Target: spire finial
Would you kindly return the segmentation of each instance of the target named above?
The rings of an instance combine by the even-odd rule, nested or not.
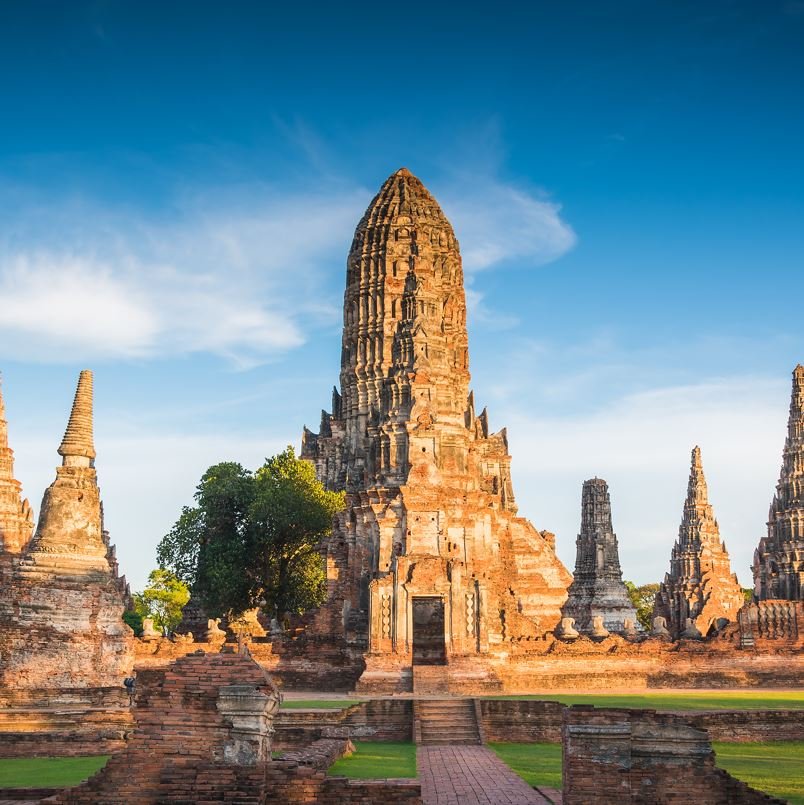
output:
[[[96,455],[93,437],[93,376],[91,370],[82,370],[80,374],[70,417],[61,445],[58,449],[58,453],[64,458],[64,464],[72,463],[68,459],[79,458],[94,460]]]

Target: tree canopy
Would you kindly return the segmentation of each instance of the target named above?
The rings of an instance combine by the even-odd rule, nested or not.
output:
[[[142,631],[142,618],[152,618],[155,626],[168,635],[179,625],[182,615],[182,610],[189,600],[190,594],[188,587],[169,570],[158,568],[149,574],[147,587],[141,592],[135,593],[133,597],[133,610],[124,614],[124,619],[136,631]]]
[[[208,613],[215,617],[260,606],[281,620],[287,613],[300,613],[323,602],[325,576],[320,544],[331,532],[333,517],[344,505],[344,494],[327,491],[317,479],[312,463],[296,457],[291,446],[252,472],[233,462],[217,463],[205,472],[196,490],[194,507],[185,507],[176,523],[158,546],[158,563],[189,585]]]
[[[652,629],[652,616],[655,598],[661,586],[657,583],[651,583],[638,586],[634,583],[630,581],[624,581],[625,585],[632,603],[636,609],[638,622],[647,630]]]

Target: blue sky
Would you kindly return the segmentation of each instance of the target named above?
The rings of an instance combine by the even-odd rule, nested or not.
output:
[[[124,570],[138,588],[154,563],[154,550],[209,463],[230,458],[253,466],[289,442],[298,445],[302,424],[316,425],[338,375],[340,314],[345,258],[355,224],[385,176],[405,164],[430,187],[455,225],[466,267],[473,385],[495,428],[508,425],[520,512],[558,535],[559,554],[572,569],[582,481],[597,474],[609,480],[624,573],[638,581],[658,580],[666,570],[681,514],[691,447],[700,443],[716,513],[740,578],[748,585],[751,553],[761,535],[780,464],[792,368],[804,358],[802,292],[804,245],[804,2],[581,2],[514,4],[407,4],[306,4],[297,10],[262,3],[6,2],[0,6],[0,356],[17,474],[36,509],[50,481],[78,369],[95,369],[98,466],[110,529]]]

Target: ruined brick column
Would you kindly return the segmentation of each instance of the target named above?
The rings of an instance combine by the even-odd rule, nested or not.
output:
[[[347,263],[340,389],[333,392],[332,412],[323,411],[318,434],[304,429],[302,455],[315,464],[319,478],[331,489],[347,491],[347,508],[338,518],[326,549],[329,599],[310,630],[320,634],[345,636],[357,646],[367,640],[370,654],[411,658],[419,629],[423,651],[448,657],[484,653],[516,637],[543,633],[556,627],[570,577],[555,554],[553,534],[538,531],[517,513],[511,478],[507,432],[491,432],[487,411],[477,412],[470,390],[466,307],[460,251],[453,229],[437,202],[416,177],[403,168],[389,177],[357,226]]]
[[[737,613],[744,603],[742,590],[735,574],[731,572],[729,556],[725,544],[720,537],[719,527],[708,499],[708,491],[703,469],[700,448],[696,446],[692,452],[688,490],[678,537],[672,550],[670,568],[656,597],[654,615],[663,616],[672,635],[677,638],[684,632],[689,618],[700,635],[706,636],[711,626],[720,621],[736,621]]]
[[[767,536],[762,538],[754,555],[753,568],[755,597],[760,600],[777,599],[792,601],[804,601],[804,367],[800,364],[794,369],[787,436],[784,447],[781,472],[769,513]]]
[[[0,661],[0,688],[26,689],[112,687],[118,689],[132,668],[131,630],[123,623],[124,587],[109,565],[110,550],[104,537],[100,496],[94,464],[95,454],[92,427],[92,373],[82,371],[68,425],[58,452],[63,457],[55,479],[44,495],[36,531],[25,551],[13,562],[7,587],[0,594]]]
[[[605,630],[623,633],[626,620],[630,620],[633,626],[637,623],[636,612],[622,579],[622,572],[619,559],[617,538],[612,525],[610,494],[605,479],[595,478],[583,482],[581,527],[576,542],[576,562],[573,580],[568,592],[568,598],[562,609],[562,616],[574,618],[576,629],[583,633],[592,633],[594,617],[602,617]]]
[[[14,453],[9,447],[7,422],[5,418],[5,409],[1,386],[0,388],[0,553],[18,553],[27,545],[33,530],[33,514],[27,499],[21,498],[21,484],[14,478]]]

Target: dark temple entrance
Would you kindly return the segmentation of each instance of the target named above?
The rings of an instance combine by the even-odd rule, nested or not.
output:
[[[412,606],[413,634],[413,665],[441,665],[446,664],[444,602],[442,597],[414,597]]]

